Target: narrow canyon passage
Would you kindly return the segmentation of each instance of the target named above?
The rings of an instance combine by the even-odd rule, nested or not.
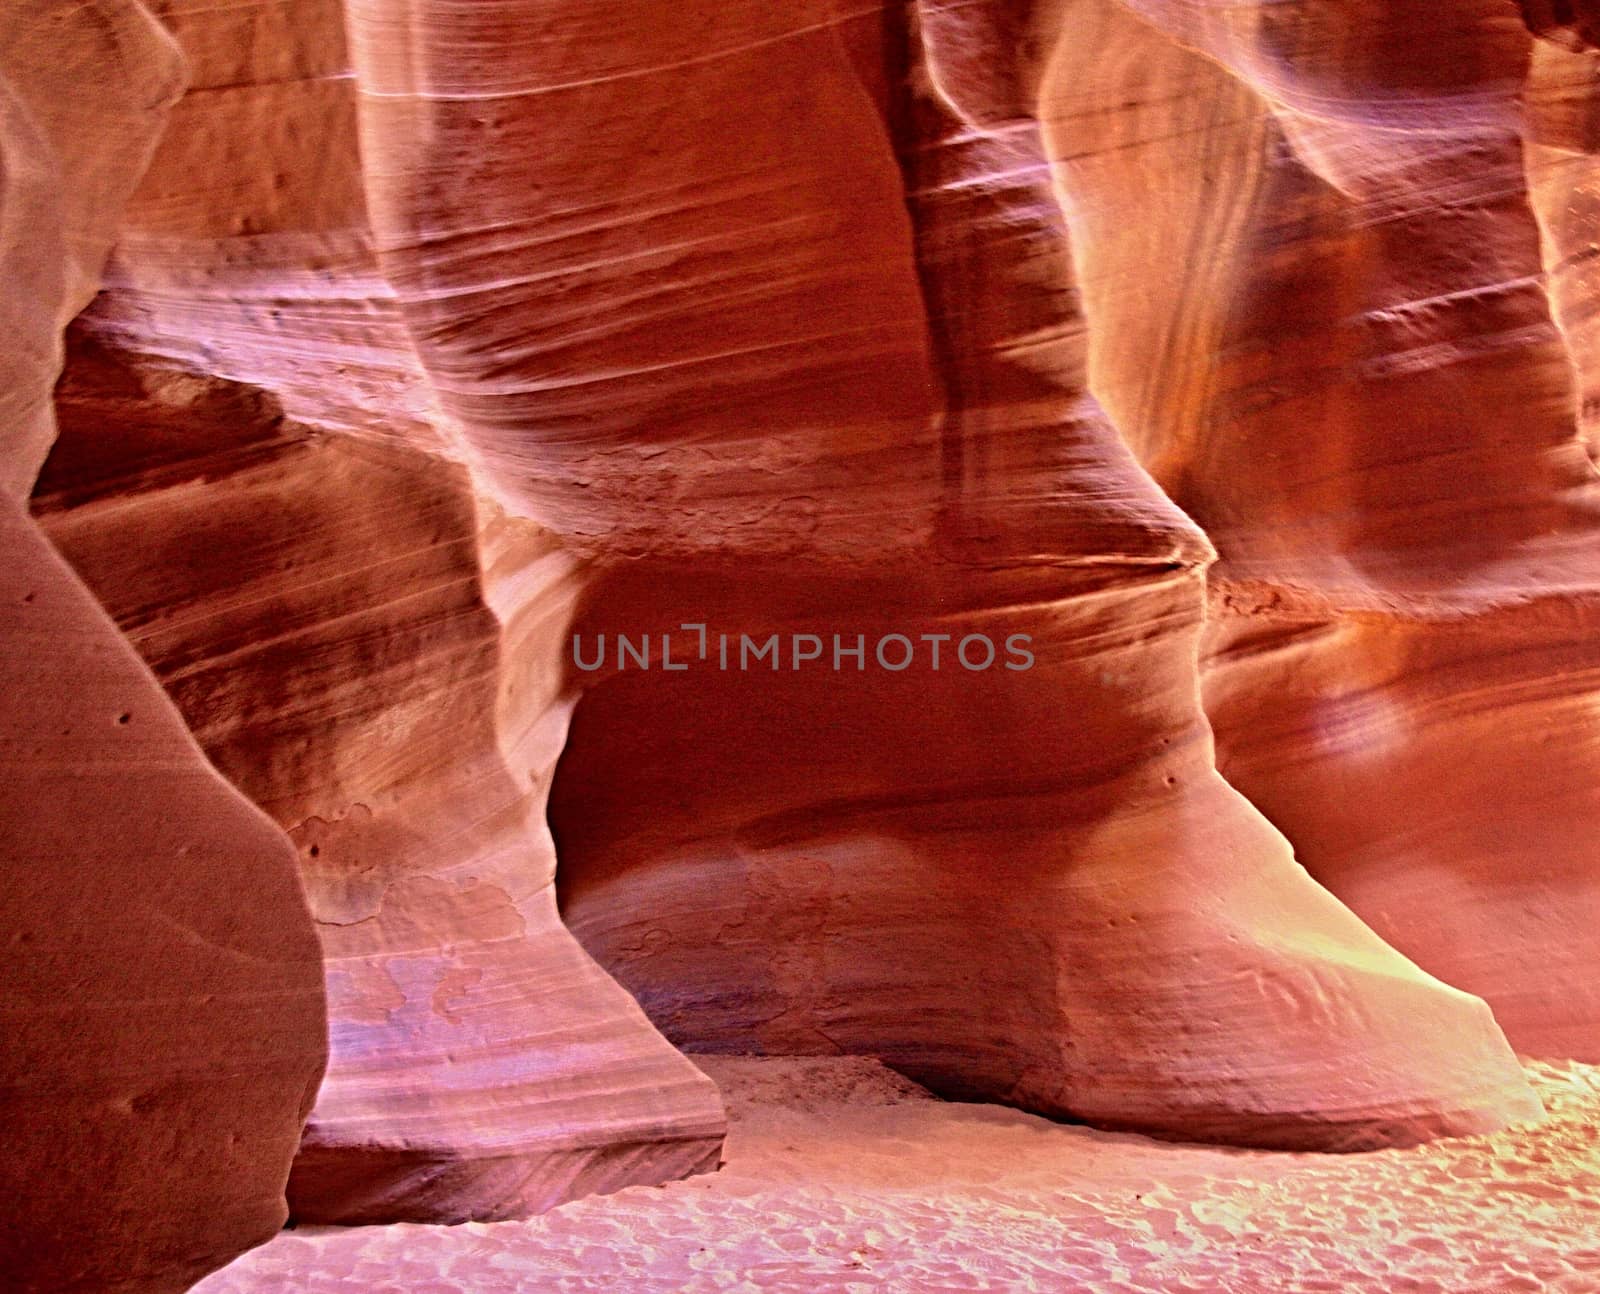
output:
[[[1484,0],[1215,5],[1187,0],[514,0],[469,7],[445,0],[26,0],[0,20],[0,262],[21,345],[0,361],[14,682],[0,726],[8,778],[5,888],[25,1040],[0,1085],[30,1126],[23,1186],[66,1144],[121,1167],[80,1200],[20,1186],[27,1289],[179,1290],[279,1225],[501,1222],[718,1168],[729,1111],[696,1055],[886,1064],[940,1095],[1165,1139],[1292,1151],[1411,1148],[1442,1137],[1532,1138],[1555,1062],[1600,1061],[1600,877],[1588,824],[1600,793],[1600,480],[1593,463],[1596,50],[1586,7]],[[77,1257],[58,1238],[101,1209],[119,1220]],[[68,1042],[105,1055],[86,1080]]]

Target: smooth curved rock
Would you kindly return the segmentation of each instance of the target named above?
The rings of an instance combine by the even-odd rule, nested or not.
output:
[[[1146,270],[1150,247],[1182,236],[1190,250],[1135,297],[1105,289],[1091,295],[1096,389],[1149,468],[1217,545],[1203,675],[1223,773],[1283,830],[1310,871],[1388,941],[1433,973],[1488,1000],[1515,1047],[1530,1053],[1593,1058],[1600,1047],[1600,874],[1588,826],[1597,780],[1595,613],[1600,612],[1600,484],[1580,433],[1574,375],[1589,382],[1585,181],[1589,58],[1532,42],[1496,5],[1439,6],[1440,42],[1389,41],[1390,7],[1314,5],[1273,44],[1271,11],[1150,4],[1135,7],[1213,53],[1213,67],[1102,8],[1103,41],[1062,47],[1050,133],[1085,211],[1083,253],[1100,285]],[[1101,119],[1099,147],[1086,147],[1078,104],[1095,95],[1141,103],[1138,113]],[[1163,195],[1142,238],[1129,239],[1119,212],[1149,190]]]
[[[7,289],[0,299],[0,315],[8,341],[0,360],[0,433],[4,450],[0,489],[13,498],[25,497],[54,437],[49,393],[62,364],[62,328],[92,299],[127,196],[144,172],[169,110],[184,88],[184,64],[169,35],[136,0],[16,0],[0,19],[0,139],[3,143],[0,249]],[[75,92],[85,83],[97,87],[92,96]]]
[[[49,396],[61,365],[60,327],[90,298],[126,192],[136,182],[182,73],[171,42],[136,2],[10,4],[0,18],[0,296],[8,344],[0,360],[0,906],[6,920],[0,1094],[7,1130],[1,1169],[0,1271],[8,1291],[180,1292],[282,1226],[285,1179],[327,1055],[320,957],[287,840],[211,768],[152,674],[20,506],[55,431]]]
[[[762,640],[773,630],[828,635],[840,623],[874,643],[885,633],[962,635],[1028,633],[1037,662],[1028,672],[969,674],[949,655],[898,674],[699,669],[675,676],[624,669],[597,686],[580,705],[552,803],[566,921],[674,1040],[691,1051],[874,1054],[939,1090],[1172,1137],[1333,1150],[1407,1143],[1535,1115],[1485,1006],[1417,972],[1304,875],[1280,837],[1216,774],[1191,675],[1200,607],[1198,570],[1064,593],[1058,577],[1017,575],[981,598],[971,572],[901,573],[872,586],[806,583],[794,571],[754,568],[715,586],[641,571],[642,591],[609,590],[585,624],[585,637],[637,623],[664,586],[709,619]],[[803,610],[751,605],[744,580],[784,593]],[[675,657],[693,659],[693,635],[679,635]]]
[[[171,693],[216,765],[290,832],[327,960],[331,1063],[289,1185],[290,1205],[300,1221],[358,1223],[404,1215],[442,1221],[524,1215],[579,1194],[715,1167],[723,1120],[714,1087],[671,1049],[558,924],[551,881],[555,858],[543,820],[544,795],[572,705],[559,678],[516,663],[555,656],[571,600],[572,569],[533,528],[501,522],[483,532],[462,470],[410,450],[306,433],[249,390],[148,369],[138,374],[82,351],[58,399],[63,434],[34,500],[47,532],[101,596]],[[111,463],[101,428],[119,426],[123,464]]]
[[[1034,123],[1015,106],[1031,94],[1026,72],[996,75],[1010,33],[973,14],[928,7],[909,52],[922,93],[900,120],[918,263],[943,390],[939,549],[876,580],[800,563],[695,579],[657,566],[598,587],[583,629],[613,635],[660,624],[660,606],[743,632],[952,632],[1031,633],[1039,668],[991,677],[924,669],[894,677],[651,676],[619,669],[583,701],[553,807],[568,922],[687,1048],[872,1051],[938,1087],[1169,1135],[1336,1149],[1408,1141],[1530,1113],[1488,1013],[1397,959],[1296,869],[1282,841],[1215,776],[1191,673],[1206,545],[1148,486],[1083,388],[1083,343],[1065,237]]]
[[[0,503],[0,637],[0,735],[7,793],[0,805],[4,863],[0,896],[7,918],[5,1057],[0,1086],[9,1128],[0,1179],[9,1203],[0,1233],[0,1253],[8,1288],[20,1291],[177,1291],[278,1230],[285,1218],[284,1182],[326,1058],[320,959],[286,840],[211,769],[162,690],[88,593],[14,504]]]

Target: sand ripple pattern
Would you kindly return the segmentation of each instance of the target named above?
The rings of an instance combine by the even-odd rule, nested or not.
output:
[[[697,1057],[725,1091],[732,1123],[724,1168],[717,1174],[578,1201],[524,1223],[302,1230],[285,1234],[202,1283],[200,1294],[510,1294],[692,1294],[1033,1291],[1049,1294],[1261,1294],[1374,1291],[1390,1294],[1592,1294],[1600,1290],[1600,1066],[1530,1062],[1526,1068],[1551,1116],[1545,1124],[1403,1150],[1339,1156],[1241,1151],[1173,1144],[1061,1125],[1001,1107],[940,1102],[872,1062],[858,1059],[765,1059]]]

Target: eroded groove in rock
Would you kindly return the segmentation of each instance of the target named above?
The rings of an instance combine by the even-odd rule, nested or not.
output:
[[[942,1088],[1169,1135],[1338,1148],[1411,1140],[1531,1112],[1486,1009],[1416,972],[1303,876],[1282,841],[1216,774],[1193,675],[1208,545],[1142,474],[1084,387],[1084,335],[1064,227],[1033,113],[1038,69],[1003,62],[1025,8],[924,5],[907,35],[916,103],[898,115],[915,254],[947,406],[935,414],[945,451],[921,469],[941,479],[940,557],[867,579],[818,564],[699,574],[653,565],[598,584],[580,626],[592,639],[659,623],[663,602],[736,633],[863,633],[1031,635],[1038,667],[1000,677],[922,663],[900,675],[692,673],[677,679],[618,669],[583,700],[553,806],[568,923],[688,1048],[869,1051]]]
[[[379,2],[348,5],[359,82],[365,175],[380,257],[446,412],[459,420],[486,482],[510,511],[531,517],[599,552],[827,551],[848,561],[886,542],[904,547],[925,532],[933,502],[921,465],[929,451],[929,371],[898,175],[866,87],[842,45],[877,16],[844,21],[827,0],[780,6],[700,1],[641,10],[633,3],[520,3],[471,13],[434,0],[403,10]]]
[[[250,0],[221,6],[196,0],[157,0],[152,6],[181,45],[189,65],[190,90],[176,105],[147,172],[131,199],[102,294],[80,326],[108,347],[150,354],[174,366],[270,391],[289,416],[306,425],[462,457],[451,425],[439,412],[373,254],[357,136],[356,95],[339,0]]]
[[[8,280],[0,308],[8,343],[0,357],[0,430],[7,451],[0,486],[11,498],[25,497],[54,436],[49,393],[61,366],[61,331],[93,296],[124,203],[147,164],[169,109],[183,89],[183,63],[169,37],[136,0],[23,0],[8,7],[0,26],[0,138],[4,143],[4,192],[0,212],[0,247]],[[65,93],[63,88],[88,79],[100,87],[94,97]]]
[[[789,612],[708,580],[674,583],[718,624],[761,640],[772,629],[823,634],[845,621],[870,644],[884,633],[1031,633],[1036,667],[1003,679],[924,667],[895,675],[689,672],[672,683],[636,670],[603,682],[581,704],[553,803],[567,922],[675,1040],[689,1049],[873,1053],[940,1089],[1185,1138],[1341,1148],[1412,1140],[1531,1114],[1486,1008],[1416,972],[1303,875],[1282,840],[1214,772],[1191,674],[1200,602],[1198,573],[1063,598],[1058,584],[1018,575],[991,607],[969,582],[903,572],[856,591],[835,577],[819,590],[785,569],[744,573],[799,604]],[[614,587],[584,627],[587,636],[636,624],[671,574],[652,568],[633,595]],[[691,657],[695,637],[682,635],[675,653]],[[678,735],[690,724],[704,739],[687,746]]]

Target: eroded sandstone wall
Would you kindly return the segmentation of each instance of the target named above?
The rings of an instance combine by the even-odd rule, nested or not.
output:
[[[1496,0],[1219,6],[1162,0],[874,4],[263,0],[222,8],[174,0],[152,6],[189,56],[192,81],[122,219],[103,294],[74,327],[57,448],[33,503],[47,530],[151,665],[216,765],[291,835],[327,959],[332,1059],[290,1193],[307,1218],[490,1218],[714,1164],[722,1119],[712,1089],[673,1049],[872,1053],[943,1089],[1170,1136],[1343,1149],[1484,1129],[1538,1112],[1506,1045],[1585,1056],[1595,1047],[1593,869],[1583,834],[1593,781],[1593,473],[1580,432],[1589,373],[1587,27],[1577,8]],[[685,623],[736,637],[950,635],[942,666],[720,669]],[[571,636],[652,638],[656,668],[577,668]],[[950,652],[968,634],[1029,639],[1031,668],[967,670]],[[662,635],[689,670],[661,669]]]
[[[1309,5],[1298,14],[1153,3],[1134,6],[1160,33],[1103,9],[1109,59],[1065,43],[1053,72],[1050,130],[1070,186],[1083,194],[1083,255],[1105,286],[1094,295],[1097,388],[1153,473],[1218,546],[1202,672],[1222,770],[1289,837],[1305,866],[1389,942],[1444,979],[1486,997],[1516,1047],[1537,1054],[1594,1055],[1600,884],[1585,823],[1600,792],[1600,733],[1594,722],[1600,495],[1584,438],[1590,324],[1587,189],[1593,58],[1529,39],[1511,5]],[[1080,112],[1086,93],[1142,106],[1098,119],[1099,146],[1085,149]],[[1129,239],[1114,215],[1142,193],[1159,193],[1142,239]],[[1187,237],[1186,256],[1149,275],[1157,244]],[[1160,88],[1208,82],[1218,88],[1176,102]],[[1170,46],[1171,30],[1207,51],[1209,61]],[[1115,286],[1138,274],[1147,286],[1135,296]]]
[[[571,572],[531,530],[481,518],[462,468],[393,444],[309,432],[250,387],[125,368],[84,348],[57,396],[62,434],[33,501],[49,536],[95,589],[165,685],[217,767],[279,822],[293,841],[326,961],[332,1060],[289,1185],[289,1204],[302,1221],[366,1222],[402,1214],[453,1220],[523,1214],[579,1194],[716,1166],[723,1116],[713,1087],[656,1035],[637,1007],[560,928],[552,886],[555,859],[542,809],[572,702],[559,671],[542,676],[507,656],[551,657],[567,623]],[[101,434],[117,426],[119,464]]]
[[[50,393],[61,366],[61,326],[90,300],[125,197],[136,182],[182,80],[182,61],[167,35],[136,2],[63,3],[10,5],[0,17],[0,308],[7,323],[0,372],[0,900],[5,920],[0,1097],[7,1132],[1,1161],[0,1282],[17,1291],[176,1291],[273,1234],[285,1221],[284,1184],[327,1056],[321,961],[288,840],[213,769],[150,670],[25,511],[25,497],[55,432]]]

